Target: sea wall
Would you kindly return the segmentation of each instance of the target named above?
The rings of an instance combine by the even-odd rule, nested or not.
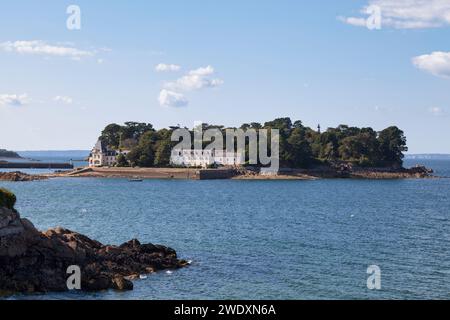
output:
[[[237,170],[231,169],[204,169],[198,171],[198,179],[201,180],[213,180],[224,179],[228,179],[232,178],[238,174]]]

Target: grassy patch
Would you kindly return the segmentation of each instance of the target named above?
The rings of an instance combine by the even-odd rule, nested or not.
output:
[[[13,209],[16,202],[16,197],[13,193],[8,190],[1,188],[0,189],[0,207],[5,207],[9,209]]]

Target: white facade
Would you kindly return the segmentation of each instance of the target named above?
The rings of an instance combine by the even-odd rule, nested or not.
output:
[[[94,147],[91,152],[89,159],[89,167],[113,166],[117,164],[117,157],[121,154],[126,155],[131,151],[127,150],[119,151],[111,150],[103,146],[102,142],[99,140]]]
[[[238,166],[243,163],[237,155],[233,152],[220,151],[212,150],[173,150],[171,156],[171,164],[176,165],[190,167],[207,167],[212,165],[231,166]]]

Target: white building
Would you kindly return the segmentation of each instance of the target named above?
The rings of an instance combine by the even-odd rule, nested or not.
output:
[[[117,157],[121,154],[126,155],[131,151],[127,150],[118,151],[110,149],[103,145],[103,143],[99,139],[96,144],[92,150],[89,159],[89,167],[113,166],[117,164]]]
[[[220,150],[186,150],[173,150],[171,156],[171,164],[180,166],[193,167],[207,167],[212,165],[227,166],[238,166],[243,164],[243,161],[240,161],[241,157],[237,156],[235,152],[228,152]]]

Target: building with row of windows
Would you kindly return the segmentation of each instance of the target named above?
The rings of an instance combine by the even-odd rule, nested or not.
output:
[[[242,157],[238,156],[235,152],[227,152],[223,150],[186,150],[173,150],[171,154],[171,164],[173,165],[189,167],[208,167],[213,165],[224,166],[238,166],[243,164]]]
[[[229,152],[222,150],[186,150],[172,150],[170,161],[172,165],[190,167],[201,167],[205,168],[211,166],[224,166],[233,167],[242,165],[244,161],[234,152]],[[116,165],[118,156],[122,154],[125,156],[131,151],[127,150],[119,150],[119,151],[108,148],[100,139],[91,151],[89,158],[89,167],[111,167]]]

